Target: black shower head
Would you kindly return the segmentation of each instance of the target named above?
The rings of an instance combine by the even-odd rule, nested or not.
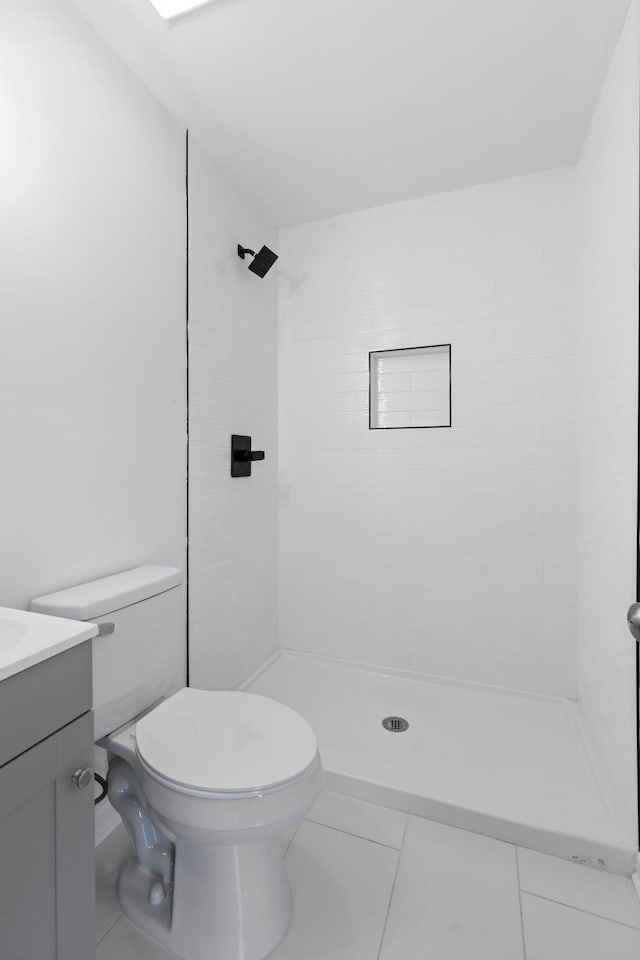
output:
[[[259,277],[263,278],[279,257],[274,253],[268,247],[264,246],[256,253],[248,248],[238,245],[238,256],[244,260],[246,254],[250,254],[254,257],[253,261],[249,264],[249,270],[253,272]]]

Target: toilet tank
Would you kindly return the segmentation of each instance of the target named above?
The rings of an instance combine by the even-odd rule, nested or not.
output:
[[[183,578],[181,569],[164,566],[142,566],[41,597],[32,601],[31,608],[34,612],[100,624],[102,633],[93,639],[93,699],[95,719],[95,740],[99,739],[125,723],[163,697],[184,686],[186,681],[186,647]]]

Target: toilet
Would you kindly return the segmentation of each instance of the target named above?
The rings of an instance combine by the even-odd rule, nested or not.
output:
[[[109,751],[108,796],[131,836],[135,853],[119,872],[117,894],[121,910],[139,929],[181,960],[263,960],[283,938],[290,922],[292,901],[283,858],[286,842],[322,790],[323,772],[314,731],[299,714],[278,702],[250,693],[202,690],[184,686],[184,620],[181,570],[172,567],[144,566],[39,598],[31,602],[32,611],[99,623],[100,633],[93,642],[95,742]]]

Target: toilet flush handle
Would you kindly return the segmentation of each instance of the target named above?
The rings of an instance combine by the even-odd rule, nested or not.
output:
[[[78,768],[72,775],[72,781],[79,790],[86,789],[94,780],[94,770],[88,767],[86,768]]]

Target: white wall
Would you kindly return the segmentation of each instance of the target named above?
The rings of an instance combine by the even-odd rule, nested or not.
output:
[[[633,2],[588,132],[578,169],[584,298],[580,361],[579,614],[579,693],[592,741],[597,745],[625,825],[633,837],[637,829],[636,774],[635,645],[625,626],[626,607],[636,598],[636,533],[638,333],[638,159],[640,147],[638,129],[640,70],[640,15],[638,2]]]
[[[277,385],[277,285],[275,269],[260,280],[237,255],[237,243],[257,249],[263,244],[277,250],[275,231],[264,225],[192,137],[189,150],[190,378],[190,451],[189,474],[190,508],[190,681],[193,686],[211,689],[234,687],[277,649]],[[266,451],[266,461],[254,464],[251,478],[230,478],[230,434],[251,434],[254,448]]]
[[[57,0],[4,0],[0,7],[0,308],[2,331],[0,354],[0,433],[2,448],[0,479],[0,604],[25,608],[34,596],[141,563],[158,562],[185,566],[185,401],[184,134],[180,128],[68,4]]]
[[[575,370],[577,299],[574,168],[570,168],[389,206],[285,230],[280,233],[280,634],[284,646],[340,657],[531,690],[575,694],[575,515],[576,511]],[[368,431],[368,351],[449,342],[453,344],[453,428]]]

